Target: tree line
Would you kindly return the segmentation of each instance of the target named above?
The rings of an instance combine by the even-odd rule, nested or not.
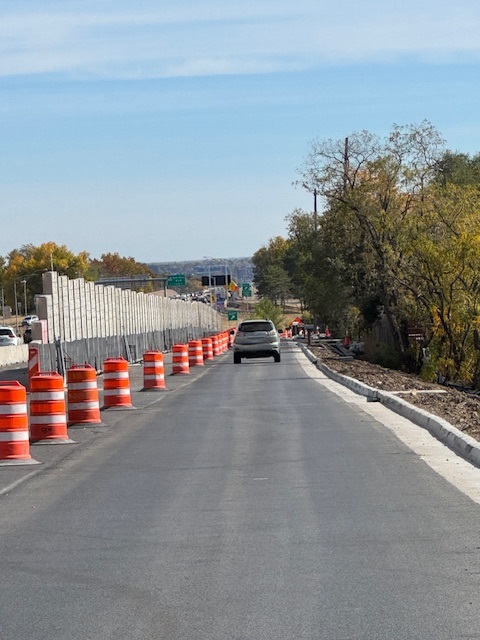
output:
[[[260,295],[280,302],[290,295],[298,298],[316,321],[325,324],[338,336],[349,335],[364,342],[369,356],[379,362],[423,373],[428,378],[438,371],[446,379],[471,383],[478,389],[480,381],[480,156],[450,151],[432,123],[425,121],[418,125],[394,126],[384,139],[367,131],[356,132],[341,140],[313,140],[298,173],[296,184],[310,191],[315,204],[313,213],[297,209],[287,216],[287,237],[274,237],[254,254],[255,281]],[[378,342],[375,329],[381,324],[389,339]]]

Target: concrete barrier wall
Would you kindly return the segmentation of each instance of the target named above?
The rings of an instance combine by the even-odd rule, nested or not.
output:
[[[187,302],[117,288],[113,286],[97,285],[80,278],[72,280],[55,272],[43,273],[43,294],[36,297],[37,312],[43,324],[44,344],[40,345],[41,370],[55,370],[59,347],[63,350],[66,364],[79,364],[87,362],[99,369],[106,357],[124,357],[131,361],[140,360],[146,350],[154,349],[167,350],[176,342],[181,342],[210,335],[221,329],[221,315],[209,306],[199,302]],[[34,328],[33,338],[41,338],[36,333]]]
[[[28,358],[28,345],[24,344],[16,346],[0,346],[0,366],[4,366],[17,364],[27,362]]]

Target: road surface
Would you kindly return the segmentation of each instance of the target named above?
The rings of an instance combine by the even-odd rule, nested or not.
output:
[[[0,488],[17,483],[0,496],[0,639],[6,640],[448,640],[480,637],[480,506],[429,466],[374,415],[363,398],[349,402],[311,374],[314,368],[296,346],[290,345],[283,351],[281,363],[255,359],[234,366],[229,352],[191,376],[168,378],[169,392],[133,394],[135,410],[102,413],[106,427],[69,431],[78,444],[31,449],[44,463],[31,468],[0,468]],[[138,367],[132,375],[132,387],[140,388]]]

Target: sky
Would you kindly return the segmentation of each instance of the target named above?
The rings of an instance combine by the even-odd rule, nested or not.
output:
[[[383,137],[396,125],[432,123],[445,139],[447,149],[472,154],[480,153],[480,3],[476,0],[344,0],[340,3],[329,0],[103,0],[0,0],[0,207],[1,213],[0,256],[24,245],[52,241],[78,253],[86,250],[93,259],[111,252],[149,262],[250,256],[276,235],[287,236],[285,217],[295,209],[313,210],[313,196],[294,184],[313,140],[340,140],[363,129]]]

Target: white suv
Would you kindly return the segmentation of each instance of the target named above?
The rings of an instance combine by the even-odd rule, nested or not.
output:
[[[274,325],[270,320],[262,319],[244,320],[238,327],[235,335],[233,344],[234,358],[234,364],[240,364],[242,358],[250,358],[273,357],[276,362],[280,362],[281,358],[280,353],[280,337]]]
[[[24,319],[21,324],[21,326],[32,326],[30,325],[34,322],[37,322],[39,319],[37,315],[26,315]]]
[[[0,329],[0,346],[13,346],[21,344],[21,338],[15,334],[14,330],[10,327],[5,327],[1,326]]]

